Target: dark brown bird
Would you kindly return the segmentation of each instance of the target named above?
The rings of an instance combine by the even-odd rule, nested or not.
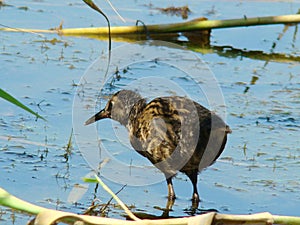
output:
[[[85,122],[86,125],[105,118],[110,118],[119,122],[128,129],[131,144],[136,151],[148,159],[159,169],[164,173],[168,186],[168,195],[169,199],[175,199],[175,194],[172,183],[172,179],[178,171],[185,173],[191,181],[193,186],[193,202],[199,202],[199,197],[197,189],[197,178],[198,172],[210,165],[218,158],[224,149],[227,139],[227,135],[231,131],[221,118],[198,103],[187,98],[178,96],[162,97],[156,98],[147,104],[146,100],[134,91],[126,90],[121,90],[113,95],[104,108]]]

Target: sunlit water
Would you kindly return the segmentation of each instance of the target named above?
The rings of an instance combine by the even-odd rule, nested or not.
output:
[[[65,150],[72,128],[72,106],[78,83],[86,70],[107,48],[107,42],[93,39],[45,35],[1,32],[0,41],[0,78],[1,88],[10,93],[46,118],[47,122],[37,121],[31,116],[7,102],[1,100],[0,139],[0,165],[1,171],[0,186],[15,195],[36,204],[51,208],[81,213],[90,205],[94,197],[94,185],[89,184],[89,188],[76,205],[66,201],[75,184],[83,184],[82,178],[91,171],[74,139],[72,153],[66,161]],[[205,61],[218,81],[226,103],[227,121],[233,131],[230,135],[225,151],[214,165],[200,174],[198,186],[202,200],[200,209],[215,209],[224,213],[250,213],[266,211],[276,214],[299,216],[300,196],[300,147],[299,135],[300,125],[300,67],[297,61],[279,62],[261,60],[260,55],[255,58],[232,54],[213,47],[209,53],[196,53],[200,58]],[[23,1],[9,1],[9,5],[0,9],[1,24],[13,27],[49,29],[58,26],[63,19],[65,27],[106,26],[105,21],[81,2],[72,0],[68,2],[54,1],[49,2]],[[281,53],[288,55],[299,56],[299,34],[295,33],[295,27],[290,27],[279,42],[277,38],[283,30],[283,25],[218,30],[212,31],[211,46],[229,46],[246,51],[257,51]],[[192,11],[190,19],[200,16],[205,16],[211,19],[220,19],[270,15],[269,7],[272,3],[272,15],[289,14],[296,13],[300,5],[294,2],[262,2],[195,1],[187,3]],[[198,93],[183,72],[164,64],[146,62],[131,64],[126,72],[119,68],[121,77],[112,87],[108,85],[104,91],[108,96],[132,81],[160,73],[180,86],[176,91],[188,90],[189,94],[198,97],[197,101],[207,106],[203,93]],[[127,204],[136,206],[134,210],[157,215],[162,213],[157,207],[165,208],[167,188],[164,181],[145,186],[127,186],[119,193],[119,197]],[[96,126],[114,157],[126,164],[136,163],[143,168],[151,166],[149,162],[134,152],[126,141],[127,134],[124,129],[118,136],[122,140],[123,146],[111,135],[122,127],[106,119]],[[114,1],[113,3],[131,26],[137,18],[147,23],[173,22],[182,21],[179,17],[167,16],[145,6],[150,2],[134,1],[124,2]],[[191,184],[183,174],[179,174],[173,181],[178,198],[170,215],[175,216],[186,215],[185,210],[191,206]],[[10,223],[12,214],[16,216],[15,224],[24,224],[30,217],[3,209],[0,218]],[[99,100],[99,85],[95,83],[85,96],[90,98],[91,105],[96,101],[103,107],[105,99]],[[98,3],[111,18],[113,25],[124,25],[107,5],[99,1]],[[154,6],[165,7],[172,5],[183,5],[178,1],[150,1]],[[110,196],[99,187],[97,197],[102,203],[106,203]],[[103,179],[115,192],[123,186],[119,183]],[[121,211],[112,208],[108,216],[121,218]],[[94,113],[94,108],[86,106],[86,120]],[[113,42],[113,48],[125,44]],[[153,169],[153,176],[161,176],[157,171]],[[44,40],[59,40],[53,44]],[[277,43],[276,48],[272,49],[273,42]],[[157,88],[149,85],[149,90]]]

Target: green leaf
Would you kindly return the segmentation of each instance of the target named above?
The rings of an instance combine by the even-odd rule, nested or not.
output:
[[[0,87],[0,97],[21,108],[34,115],[38,118],[43,119],[45,122],[46,120],[45,118],[41,116],[37,113],[31,110],[31,109],[24,105],[19,101],[9,94],[2,89]]]
[[[97,179],[95,178],[91,178],[86,177],[82,178],[83,181],[87,183],[98,183]]]

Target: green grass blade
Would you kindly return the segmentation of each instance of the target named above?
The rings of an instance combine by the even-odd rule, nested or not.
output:
[[[98,183],[97,179],[95,178],[91,178],[86,177],[82,178],[84,182],[89,183]]]
[[[0,97],[1,97],[11,103],[17,106],[34,115],[38,118],[43,119],[45,122],[46,120],[45,118],[41,116],[37,113],[33,111],[29,108],[16,99],[12,96],[6,92],[2,89],[0,87]]]
[[[26,212],[30,214],[32,214],[36,215],[41,212],[47,209],[30,203],[22,200],[12,195],[0,187],[0,205],[8,207],[12,209],[14,209]]]

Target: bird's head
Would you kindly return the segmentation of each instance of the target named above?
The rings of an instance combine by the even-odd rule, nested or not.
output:
[[[103,109],[90,118],[85,122],[85,126],[99,120],[106,118],[110,118],[119,122],[123,125],[126,126],[128,123],[129,115],[131,110],[135,103],[142,99],[142,97],[137,93],[133,91],[129,90],[121,90],[114,94],[107,103],[104,109]]]

